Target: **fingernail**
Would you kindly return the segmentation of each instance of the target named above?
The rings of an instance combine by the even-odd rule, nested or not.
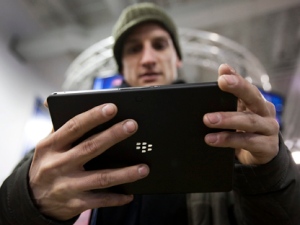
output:
[[[132,133],[132,132],[136,131],[136,124],[131,120],[129,120],[125,122],[123,126],[124,130],[128,133]]]
[[[148,167],[144,166],[140,166],[138,169],[138,171],[141,177],[144,177],[148,175],[149,174],[149,170]]]
[[[226,64],[230,70],[231,72],[231,73],[235,74],[236,73],[235,69],[228,64]]]
[[[217,142],[218,140],[218,136],[215,134],[209,134],[207,135],[206,135],[205,139],[207,143],[213,144]]]
[[[224,78],[228,85],[235,85],[237,82],[237,78],[235,76],[231,75],[224,75],[220,77],[223,78]]]
[[[207,118],[211,124],[215,124],[218,123],[221,119],[221,118],[220,114],[216,113],[212,113],[214,114],[209,114],[205,115],[207,116]]]
[[[128,201],[132,201],[134,197],[131,193],[131,195],[126,195]]]
[[[114,108],[112,104],[109,104],[105,105],[102,109],[103,115],[106,116],[110,116],[114,114],[115,112],[115,106]]]

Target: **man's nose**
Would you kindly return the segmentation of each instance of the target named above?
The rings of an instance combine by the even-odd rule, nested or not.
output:
[[[150,46],[145,46],[143,50],[141,60],[141,64],[144,66],[154,66],[156,62],[156,54],[154,49]]]

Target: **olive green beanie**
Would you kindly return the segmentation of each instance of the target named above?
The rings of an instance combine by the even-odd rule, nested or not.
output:
[[[166,13],[163,9],[152,3],[145,2],[141,3],[134,4],[124,9],[121,14],[113,29],[113,36],[115,41],[113,46],[113,50],[114,56],[120,73],[122,70],[122,54],[124,42],[126,37],[131,30],[136,26],[144,22],[152,21],[158,23],[163,26],[170,35],[173,41],[179,59],[182,59],[182,56],[178,38],[177,29],[172,19]]]

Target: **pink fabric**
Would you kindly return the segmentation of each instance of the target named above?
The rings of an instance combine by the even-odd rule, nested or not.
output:
[[[82,213],[81,214],[77,221],[73,224],[75,225],[88,225],[89,223],[90,216],[91,214],[91,210],[86,210],[88,211],[85,211]]]

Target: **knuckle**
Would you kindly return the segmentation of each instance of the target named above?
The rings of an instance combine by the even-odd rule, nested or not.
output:
[[[53,171],[53,167],[52,163],[48,162],[44,162],[42,166],[41,166],[39,170],[41,174],[49,174]]]
[[[257,124],[257,118],[256,114],[248,114],[248,119],[251,125],[253,126]]]
[[[71,133],[74,134],[76,134],[80,131],[81,127],[77,117],[75,117],[71,119],[66,123],[67,130]]]
[[[114,126],[109,130],[109,136],[111,136],[113,140],[116,140],[116,141],[122,140],[124,135],[125,135],[124,132],[123,133],[122,132],[120,132],[121,129],[120,129],[120,127],[118,126],[119,124],[117,124],[116,126]],[[124,135],[121,134],[124,134]]]
[[[266,101],[266,106],[267,104],[268,109],[273,111],[274,110],[275,112],[275,106],[272,102],[268,101]]]
[[[35,154],[40,153],[38,152],[43,152],[43,149],[45,149],[49,148],[49,143],[48,143],[44,141],[41,141],[37,143],[35,149]]]
[[[52,149],[56,147],[57,137],[56,133],[53,133],[41,140],[37,143],[35,149],[35,153],[43,153],[48,152],[44,150],[47,149]]]
[[[220,136],[219,134],[219,139],[223,141],[233,141],[235,137],[234,136],[236,133],[234,132],[235,133],[227,132],[222,132]],[[234,135],[232,135],[233,133]]]
[[[55,188],[55,192],[53,192],[57,194],[55,195],[63,196],[65,194],[66,190],[70,190],[71,186],[71,184],[66,182],[57,182]]]
[[[82,147],[82,155],[89,155],[94,153],[98,146],[96,142],[92,139],[88,139],[84,141]]]
[[[243,143],[252,143],[253,135],[251,134],[252,135],[246,134],[242,134],[244,135],[241,135],[244,141]]]
[[[71,212],[76,211],[80,211],[78,212],[84,211],[86,207],[84,201],[81,200],[81,199],[75,198],[77,199],[72,199],[72,201],[70,201],[69,207],[70,205]]]
[[[244,133],[241,135],[240,136],[242,139],[241,143],[242,145],[253,144],[251,145],[255,144],[255,136],[254,134],[250,134]]]
[[[136,170],[132,168],[133,169],[129,169],[126,171],[126,175],[125,175],[128,181],[133,182],[138,180],[139,179],[138,175],[137,177],[135,172]]]
[[[56,176],[61,176],[62,174],[62,172],[61,167],[63,163],[62,160],[57,161],[55,160],[50,160],[46,162],[43,162],[43,167],[42,165],[41,170],[42,174],[46,175],[50,177],[51,175],[55,177]]]
[[[99,116],[100,106],[97,106],[93,108],[92,109],[86,112],[89,118],[93,120],[94,121],[100,121],[102,118],[101,114],[102,115],[101,113]]]
[[[105,173],[100,173],[98,179],[98,181],[100,188],[105,188],[111,186],[112,182],[111,176],[107,173],[103,172]]]
[[[279,132],[280,128],[280,126],[276,119],[274,119],[276,118],[272,119],[270,123],[271,123],[270,129],[271,128],[270,132],[278,134],[277,133]]]
[[[116,195],[109,193],[107,193],[101,196],[101,207],[107,207],[116,206],[120,206],[124,205],[128,203],[128,201],[125,197],[125,200],[124,197],[120,196],[114,196]]]
[[[276,119],[277,118],[268,118],[267,122],[267,126],[264,126],[265,129],[264,130],[265,135],[270,136],[274,135],[275,133],[277,137],[277,135],[280,129],[280,126]]]
[[[218,144],[226,143],[230,143],[233,142],[234,138],[234,137],[233,133],[231,133],[224,131],[225,132],[220,132],[218,135]]]
[[[121,206],[127,204],[129,201],[126,199],[122,198],[118,198],[116,201],[115,205],[117,206]]]
[[[113,206],[111,199],[110,194],[105,194],[101,196],[101,207],[104,207]]]
[[[267,101],[266,103],[267,109],[268,107],[269,113],[273,116],[277,115],[276,114],[276,109],[275,105],[271,102]]]

